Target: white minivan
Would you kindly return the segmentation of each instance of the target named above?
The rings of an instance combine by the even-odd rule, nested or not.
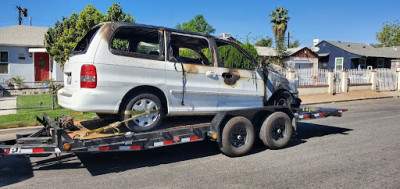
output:
[[[76,111],[95,112],[101,117],[110,116],[117,116],[122,120],[137,117],[125,123],[126,127],[135,132],[147,131],[156,128],[161,122],[164,116],[213,114],[220,111],[275,105],[300,106],[300,101],[296,86],[284,77],[267,69],[258,67],[257,61],[237,44],[228,40],[217,38],[213,36],[167,28],[129,23],[119,23],[109,22],[95,26],[76,46],[64,67],[64,87],[58,91],[58,102],[62,107]],[[134,116],[142,112],[142,117]]]

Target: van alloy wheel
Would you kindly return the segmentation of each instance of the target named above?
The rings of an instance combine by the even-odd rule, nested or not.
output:
[[[156,111],[160,109],[155,102],[150,99],[141,99],[135,103],[132,109],[132,111]],[[143,127],[147,127],[151,125],[159,118],[160,114],[159,112],[155,113],[154,113],[146,115],[132,121],[137,125]],[[133,117],[134,115],[130,116]]]
[[[161,123],[164,116],[164,108],[159,97],[153,94],[149,93],[141,93],[137,94],[133,94],[130,98],[126,99],[124,103],[126,103],[122,107],[121,111],[122,115],[122,120],[126,120],[130,119],[139,114],[143,114],[145,112],[149,112],[149,114],[141,116],[141,117],[125,122],[125,126],[130,130],[136,132],[142,132],[149,131],[158,127]]]

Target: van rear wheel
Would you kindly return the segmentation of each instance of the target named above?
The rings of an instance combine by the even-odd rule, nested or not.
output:
[[[127,128],[132,131],[137,132],[142,132],[149,131],[159,126],[164,116],[164,109],[160,100],[156,95],[149,93],[142,93],[133,95],[126,100],[126,104],[123,108],[121,114],[122,112],[122,120],[132,119],[124,123]],[[138,114],[143,114],[144,112],[148,112],[148,114],[141,116],[137,117]]]

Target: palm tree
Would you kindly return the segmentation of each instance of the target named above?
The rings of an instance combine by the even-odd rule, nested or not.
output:
[[[271,17],[270,23],[274,23],[272,27],[275,39],[276,47],[277,54],[279,59],[282,59],[283,55],[286,50],[286,48],[284,44],[284,38],[287,27],[288,20],[290,19],[288,15],[288,10],[285,9],[281,7],[277,7],[269,16]]]

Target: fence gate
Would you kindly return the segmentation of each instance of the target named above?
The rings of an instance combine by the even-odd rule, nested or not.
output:
[[[398,82],[397,74],[396,72],[390,69],[386,68],[378,68],[377,71],[377,91],[392,91],[397,89],[397,80]]]
[[[343,81],[342,78],[342,72],[335,72],[334,75],[334,94],[337,94],[342,93],[341,86],[341,82]]]

